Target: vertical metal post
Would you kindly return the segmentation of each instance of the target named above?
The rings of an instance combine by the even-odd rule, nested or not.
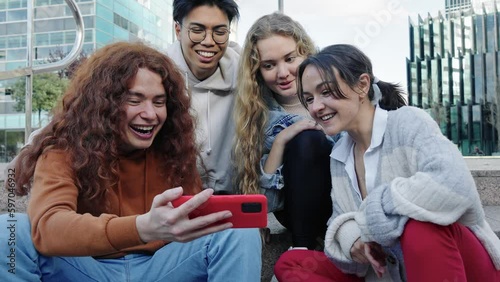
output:
[[[32,70],[33,60],[33,41],[34,9],[34,0],[28,0],[27,3],[27,65],[26,65],[29,70]],[[26,116],[25,125],[25,137],[24,142],[26,143],[31,132],[32,126],[32,93],[33,75],[32,71],[26,76],[26,84],[25,107],[25,118]]]
[[[280,13],[284,13],[284,5],[283,0],[278,0],[278,9]]]

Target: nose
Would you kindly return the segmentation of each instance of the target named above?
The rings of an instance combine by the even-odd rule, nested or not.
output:
[[[319,113],[319,112],[325,108],[324,104],[321,98],[318,97],[314,99],[313,102],[308,108],[311,114],[311,115]]]
[[[146,102],[148,103],[144,103],[143,108],[142,108],[140,113],[140,117],[146,120],[151,120],[156,118],[156,112],[154,106],[151,102]]]
[[[213,31],[209,30],[204,31],[206,32],[205,37],[201,43],[203,45],[211,46],[216,44],[214,40],[213,39]]]
[[[278,64],[278,78],[287,78],[289,76],[290,72],[288,66],[285,64]]]

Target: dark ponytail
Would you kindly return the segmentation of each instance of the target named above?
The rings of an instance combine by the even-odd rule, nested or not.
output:
[[[402,89],[400,85],[382,81],[379,80],[376,84],[380,90],[382,94],[382,98],[378,102],[381,108],[388,111],[395,110],[403,106],[407,106],[406,101],[403,96],[404,91]],[[370,92],[374,91],[373,87],[375,86],[371,85]],[[373,93],[370,97],[369,93],[370,100],[373,100]]]

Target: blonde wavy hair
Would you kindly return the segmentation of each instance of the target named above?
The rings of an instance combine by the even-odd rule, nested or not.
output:
[[[234,156],[236,160],[236,181],[240,194],[255,194],[260,193],[259,179],[260,175],[260,160],[263,154],[264,131],[268,121],[268,107],[264,97],[273,98],[273,93],[266,85],[259,70],[260,64],[260,58],[257,47],[257,42],[275,35],[279,35],[293,38],[297,45],[297,52],[299,56],[307,57],[312,54],[316,53],[316,47],[309,36],[301,25],[288,16],[280,13],[273,13],[261,17],[253,24],[246,36],[239,68],[237,94],[235,104],[236,138],[234,145]]]

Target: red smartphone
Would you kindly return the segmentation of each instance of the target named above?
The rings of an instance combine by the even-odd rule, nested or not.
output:
[[[264,195],[256,194],[250,195],[213,195],[203,204],[189,214],[190,218],[201,216],[216,212],[227,210],[231,211],[232,217],[222,220],[216,223],[222,223],[229,222],[233,223],[233,228],[263,228],[267,226],[267,199]],[[178,207],[193,197],[194,196],[183,196],[171,202],[174,207]]]

